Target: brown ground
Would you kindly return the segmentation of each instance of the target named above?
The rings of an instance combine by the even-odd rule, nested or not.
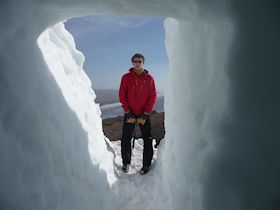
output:
[[[105,135],[112,141],[116,140],[120,140],[122,135],[123,117],[124,116],[119,117],[104,119],[102,123],[103,123],[103,130]],[[165,132],[164,123],[164,112],[158,113],[153,111],[150,117],[150,118],[152,130],[151,129],[152,135],[152,137],[157,140],[161,140],[164,136]],[[139,126],[137,124],[136,129],[135,138],[141,138],[141,132]]]

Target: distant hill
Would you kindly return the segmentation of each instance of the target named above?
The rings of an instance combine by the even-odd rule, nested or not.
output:
[[[95,102],[100,104],[101,106],[105,104],[109,104],[114,103],[119,101],[118,90],[110,89],[112,90],[108,89],[96,89],[94,90],[96,94],[96,98]]]
[[[123,116],[117,116],[119,117],[109,118],[105,119],[102,121],[104,134],[112,141],[119,140],[123,137],[122,136]],[[152,129],[151,130],[152,137],[157,140],[162,140],[160,139],[164,138],[165,133],[164,118],[164,112],[159,113],[155,112],[152,112],[150,119]],[[141,132],[139,127],[137,124],[136,128],[135,137],[136,139],[141,138],[142,138]]]
[[[157,111],[158,112],[164,112],[164,96],[162,94],[158,94],[157,100],[155,105],[154,106],[153,110]]]

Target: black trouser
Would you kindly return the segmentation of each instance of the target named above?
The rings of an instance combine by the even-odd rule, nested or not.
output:
[[[131,162],[131,141],[135,127],[135,123],[127,123],[126,120],[126,116],[125,114],[123,126],[123,130],[121,144],[121,149],[123,164],[130,164]],[[151,132],[151,126],[149,117],[148,117],[144,125],[139,124],[144,142],[143,159],[143,166],[146,165],[150,167],[153,156],[153,150]]]

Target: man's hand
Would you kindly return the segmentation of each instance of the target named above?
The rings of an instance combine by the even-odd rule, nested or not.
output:
[[[137,121],[140,125],[144,125],[146,122],[148,115],[144,114],[140,115],[137,119]]]
[[[125,113],[126,122],[129,123],[133,123],[131,124],[135,123],[136,119],[134,115],[132,113],[128,112]]]

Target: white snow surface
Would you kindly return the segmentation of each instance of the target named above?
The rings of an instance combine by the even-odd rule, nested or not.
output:
[[[124,111],[122,107],[120,102],[117,102],[115,103],[102,105],[100,108],[102,113],[102,119],[110,118],[114,117],[121,116],[124,114]]]
[[[113,141],[109,143],[114,152],[115,157],[114,161],[115,167],[115,173],[119,181],[115,184],[118,186],[119,194],[119,204],[122,209],[149,209],[151,205],[155,206],[154,208],[158,208],[156,204],[158,199],[159,194],[155,194],[151,193],[152,186],[159,184],[161,181],[161,176],[158,176],[162,166],[157,160],[158,152],[159,148],[162,149],[164,146],[164,139],[162,139],[160,146],[156,149],[154,149],[154,154],[150,170],[147,174],[141,176],[140,171],[142,166],[143,146],[143,139],[136,139],[134,148],[132,150],[132,157],[130,167],[127,173],[123,172],[121,168],[122,167],[121,150],[121,141]],[[164,192],[160,192],[161,196],[164,196]],[[152,145],[155,146],[155,140]]]
[[[0,68],[0,209],[6,210],[53,210],[102,209],[223,210],[280,210],[279,177],[280,173],[279,132],[280,101],[278,92],[280,83],[279,44],[279,5],[277,1],[241,0],[210,1],[196,0],[155,0],[145,1],[127,0],[119,1],[83,0],[79,1],[71,0],[44,1],[26,0],[5,0],[0,2]],[[134,160],[134,166],[129,174],[120,174],[119,145],[113,145],[103,136],[100,109],[95,102],[95,95],[87,76],[82,69],[84,58],[83,54],[77,51],[73,38],[64,28],[63,21],[73,17],[99,14],[122,15],[165,16],[166,44],[169,61],[169,70],[165,92],[165,117],[166,135],[163,143],[159,149],[152,171],[144,176],[138,175],[141,144],[137,145]]]

